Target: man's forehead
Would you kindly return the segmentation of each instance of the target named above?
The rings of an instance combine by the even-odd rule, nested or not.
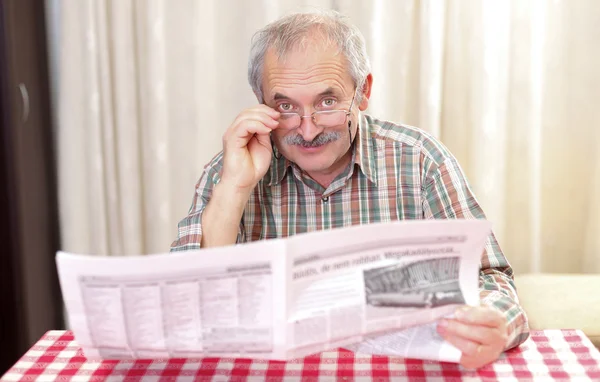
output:
[[[286,100],[302,102],[312,100],[320,99],[324,97],[347,98],[352,91],[350,83],[345,86],[338,81],[333,81],[329,82],[325,81],[308,83],[286,82],[281,81],[274,84],[268,84],[265,93],[267,100]]]
[[[335,52],[317,52],[309,50],[305,52],[294,52],[289,54],[284,61],[275,56],[274,52],[268,52],[265,59],[263,82],[264,91],[271,94],[280,93],[286,95],[291,89],[310,88],[311,92],[316,95],[326,91],[333,95],[346,95],[351,89],[353,82],[348,70],[346,60],[340,55]]]

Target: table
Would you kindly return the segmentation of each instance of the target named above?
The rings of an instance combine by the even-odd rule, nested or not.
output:
[[[468,380],[478,381],[497,380],[560,380],[583,381],[600,380],[600,353],[580,330],[547,330],[532,332],[530,338],[518,348],[506,352],[498,361],[479,370],[467,370],[456,364],[357,354],[341,349],[287,362],[221,358],[117,361],[111,360],[93,362],[87,361],[70,331],[49,331],[2,377],[2,381],[28,380],[33,381],[63,380],[70,381],[128,381],[181,381],[194,380],[207,381],[270,380],[277,381],[380,380],[439,381]]]

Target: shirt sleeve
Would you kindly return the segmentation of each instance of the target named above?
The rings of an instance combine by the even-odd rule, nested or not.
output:
[[[505,317],[507,322],[509,339],[507,349],[517,346],[526,340],[530,334],[526,315],[519,302],[514,281],[512,268],[503,253],[493,233],[487,239],[484,251],[481,258],[479,283],[480,295],[482,303],[500,311]],[[425,217],[433,219],[451,219],[455,218],[468,219],[485,219],[485,215],[472,192],[460,167],[455,158],[449,157],[440,164],[432,164],[424,177],[423,207]]]
[[[170,251],[174,252],[200,249],[202,237],[202,215],[211,197],[215,185],[219,182],[220,178],[219,171],[221,166],[222,154],[219,154],[213,161],[206,166],[201,176],[196,185],[192,203],[187,216],[178,223],[178,230],[177,239],[171,244]],[[245,232],[242,219],[238,232],[237,243],[245,241]]]

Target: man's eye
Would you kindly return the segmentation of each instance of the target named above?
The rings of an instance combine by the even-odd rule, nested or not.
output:
[[[322,106],[325,107],[331,107],[335,105],[336,101],[334,99],[328,98],[330,99],[324,99],[322,102]]]
[[[279,105],[280,110],[285,112],[293,110],[292,109],[292,105],[289,103],[283,103]]]

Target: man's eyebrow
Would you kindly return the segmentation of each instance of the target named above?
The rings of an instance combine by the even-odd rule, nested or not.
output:
[[[324,92],[319,93],[319,97],[326,96],[333,96],[338,94],[338,93],[334,88],[330,87],[323,91]]]
[[[281,93],[275,93],[273,100],[275,101],[280,100],[291,100],[290,98],[285,95]]]
[[[330,87],[318,94],[318,97],[329,96],[336,96],[338,95],[338,91],[332,87]],[[273,99],[274,101],[281,100],[286,100],[293,101],[291,98],[281,93],[277,92],[276,94],[275,92]]]

